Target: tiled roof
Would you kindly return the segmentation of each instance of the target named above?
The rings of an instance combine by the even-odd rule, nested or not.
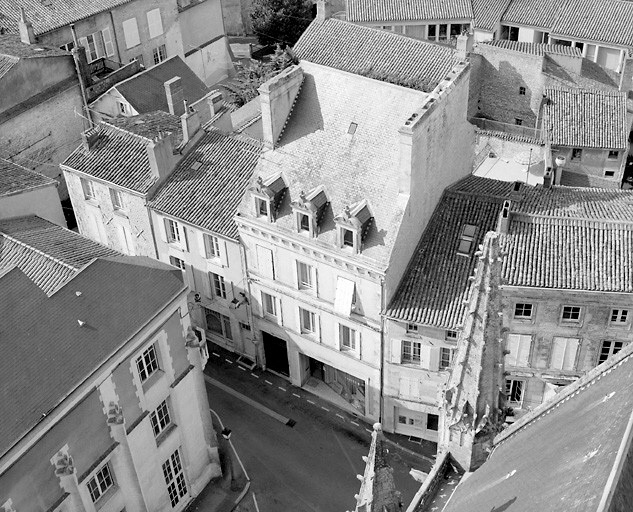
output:
[[[0,197],[10,195],[45,186],[56,186],[58,181],[41,174],[0,158]]]
[[[168,132],[173,134],[174,145],[179,145],[182,141],[182,123],[180,118],[164,111],[158,111],[145,113],[135,116],[114,118],[107,121],[108,124],[137,135],[150,139],[158,137],[160,133]]]
[[[500,20],[510,1],[511,0],[472,0],[473,20],[473,27],[489,31],[494,31],[495,26]]]
[[[618,89],[620,79],[620,75],[614,71],[606,69],[598,64],[586,58],[582,58],[580,73],[573,71],[569,67],[565,68],[546,55],[543,64],[543,75],[545,79],[544,84],[545,88],[570,88],[593,89],[601,90],[612,92]]]
[[[31,22],[36,35],[42,34],[92,16],[99,13],[108,11],[114,8],[127,3],[132,0],[51,0],[44,2],[37,0],[0,0],[0,27],[4,27],[9,33],[18,33],[18,22],[20,18],[20,7],[24,8],[27,20]]]
[[[151,141],[147,138],[119,129],[102,122],[96,128],[99,133],[99,141],[89,151],[81,145],[61,164],[67,167],[126,188],[142,193],[147,193],[151,187],[157,181],[157,177],[152,174],[146,147]]]
[[[6,74],[13,66],[19,62],[19,58],[5,55],[0,55],[0,78]]]
[[[0,55],[11,56],[19,58],[34,58],[56,56],[71,56],[70,52],[53,47],[46,46],[39,44],[26,44],[21,41],[20,36],[13,34],[0,34]]]
[[[424,91],[429,92],[445,77],[457,62],[452,49],[444,46],[429,43],[382,30],[358,25],[331,18],[321,22],[316,20],[311,23],[296,44],[294,48],[299,58],[310,62]]]
[[[633,497],[630,481],[631,467],[630,422],[633,412],[633,395],[630,388],[633,377],[633,343],[613,357],[564,389],[554,397],[523,417],[496,438],[490,457],[483,465],[457,486],[443,512],[493,511],[493,510],[555,512],[563,510],[601,511],[630,510]]]
[[[501,40],[497,40],[480,43],[500,48],[537,56],[542,56],[547,53],[552,54],[564,55],[582,58],[582,53],[579,48],[561,45],[551,45],[539,43],[532,43],[515,41]]]
[[[470,20],[472,16],[472,10],[470,0],[410,0],[406,1],[398,0],[348,0],[346,19],[351,22],[378,22],[440,19],[465,19]]]
[[[584,187],[607,188],[620,188],[620,182],[616,181],[612,178],[607,178],[580,172],[575,172],[563,169],[561,173],[560,181],[560,185],[568,187]]]
[[[470,175],[447,188],[433,214],[386,313],[391,318],[449,329],[456,329],[462,322],[466,307],[463,302],[469,286],[469,278],[478,260],[473,255],[487,232],[495,229],[504,200],[511,192],[514,184]],[[475,239],[472,244],[469,256],[459,255],[457,250],[462,229],[467,224],[476,226]]]
[[[544,93],[548,100],[544,104],[544,122],[545,128],[549,133],[550,144],[571,147],[599,148],[608,149],[624,149],[628,147],[629,126],[627,118],[626,92],[610,92],[590,90],[547,88]]]
[[[559,9],[559,13],[551,29],[552,35],[587,40],[591,40],[631,47],[633,43],[633,2],[625,0],[565,0]]]
[[[18,267],[37,285],[46,293],[50,293],[96,257],[114,256],[120,253],[67,229],[35,216],[29,216],[0,221],[0,268]]]
[[[511,0],[510,4],[501,18],[501,22],[505,24],[534,26],[539,28],[550,29],[555,21],[558,9],[559,0]]]
[[[237,228],[233,219],[260,156],[262,144],[244,135],[225,135],[214,129],[210,130],[180,164],[163,186],[157,192],[150,204],[154,209],[197,226],[231,238],[237,239]],[[197,170],[191,167],[196,163],[201,164]]]
[[[16,268],[0,278],[0,337],[3,341],[3,354],[0,360],[0,410],[3,418],[0,424],[0,456],[5,452],[48,413],[62,402],[69,393],[92,375],[98,368],[180,293],[184,291],[181,271],[147,258],[122,258],[98,258],[49,297],[41,291]],[[84,328],[79,326],[78,319],[86,323]]]
[[[276,228],[294,232],[293,216],[288,202],[298,199],[301,191],[308,193],[322,184],[330,204],[324,216],[318,237],[313,242],[330,248],[336,245],[336,233],[333,216],[340,215],[346,206],[351,207],[367,199],[374,221],[365,239],[362,252],[354,257],[371,264],[385,266],[388,262],[404,211],[399,198],[398,181],[393,178],[399,171],[399,130],[427,95],[422,92],[392,85],[302,61],[300,65],[304,72],[304,81],[277,148],[263,153],[255,173],[265,178],[282,171],[289,190],[275,221]],[[239,211],[245,216],[252,216],[252,207],[247,196]],[[355,135],[349,136],[348,130],[352,122],[357,124]]]
[[[174,56],[153,67],[116,84],[115,88],[132,106],[140,114],[159,110],[165,112],[169,111],[164,85],[165,82],[177,76],[181,78],[184,99],[190,104],[196,102],[210,91],[202,81],[179,56]]]

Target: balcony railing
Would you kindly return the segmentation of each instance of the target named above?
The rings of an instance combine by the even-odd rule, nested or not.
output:
[[[540,129],[519,125],[505,123],[497,121],[481,118],[470,118],[469,122],[483,130],[501,132],[509,134],[522,136],[537,140],[542,140],[542,135]]]

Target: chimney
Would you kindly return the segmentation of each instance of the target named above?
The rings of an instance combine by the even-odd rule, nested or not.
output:
[[[188,107],[186,112],[180,117],[182,126],[183,138],[183,143],[188,143],[199,130],[201,125],[200,117],[197,111],[192,108]]]
[[[544,172],[543,179],[543,187],[544,189],[548,189],[552,187],[553,183],[553,172],[551,167],[547,167]]]
[[[324,21],[332,16],[332,8],[331,4],[329,0],[316,0],[317,8],[317,12],[316,19],[319,21]]]
[[[207,95],[207,99],[210,111],[212,116],[216,114],[220,111],[223,106],[223,96],[222,92],[218,90],[214,90]]]
[[[276,76],[266,82],[259,87],[262,119],[263,139],[265,146],[270,149],[274,149],[276,143],[281,134],[293,107],[303,80],[303,71],[301,67],[294,65],[286,69]]]
[[[456,46],[456,55],[459,60],[465,60],[470,52],[472,51],[474,38],[470,32],[464,32],[458,36]]]
[[[176,76],[165,82],[164,85],[167,101],[169,111],[172,115],[179,116],[185,113],[184,106],[184,92],[182,86],[182,82],[180,77]]]
[[[85,151],[89,152],[95,145],[98,141],[100,137],[99,136],[99,132],[96,128],[92,128],[81,133],[82,139],[82,145]]]
[[[170,175],[175,165],[176,161],[173,155],[173,142],[171,133],[162,133],[146,146],[151,172],[160,182]]]
[[[34,44],[37,42],[31,22],[27,20],[24,8],[20,7],[20,19],[18,23],[19,30],[21,41],[26,44]]]
[[[633,55],[627,53],[627,55],[624,60],[620,78],[619,90],[628,94],[633,88]]]
[[[508,233],[509,224],[510,220],[510,215],[511,201],[505,200],[500,215],[497,228],[497,232],[505,234]]]

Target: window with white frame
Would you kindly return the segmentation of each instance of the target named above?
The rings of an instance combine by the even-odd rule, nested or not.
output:
[[[533,312],[533,304],[529,303],[516,303],[514,311],[514,319],[521,320],[531,319]]]
[[[354,247],[354,232],[351,230],[344,228],[340,228],[341,232],[341,244],[343,247],[347,246],[352,247]]]
[[[310,230],[310,216],[307,214],[299,212],[297,212],[297,224],[299,232],[309,232]]]
[[[314,285],[313,284],[313,267],[303,262],[298,261],[296,262],[297,270],[297,277],[298,285],[299,289],[308,290],[312,290]]]
[[[509,404],[518,406],[520,407],[523,401],[524,391],[524,387],[525,383],[523,380],[515,379],[506,379],[506,398]]]
[[[340,346],[341,350],[350,350],[355,351],[357,348],[357,334],[355,330],[345,325],[339,324],[339,330]]]
[[[303,308],[299,307],[300,330],[302,334],[306,334],[311,335],[316,333],[316,317],[314,312],[307,310]]]
[[[169,497],[172,508],[175,507],[188,492],[180,456],[179,449],[176,450],[162,465],[163,474],[167,487]]]
[[[456,341],[458,338],[458,332],[455,330],[446,330],[445,335],[445,340],[454,341]]]
[[[267,200],[260,198],[255,197],[256,212],[257,216],[262,217],[264,217],[268,218],[269,210],[269,203]]]
[[[529,362],[531,349],[531,344],[532,340],[531,335],[515,334],[509,334],[508,336],[506,349],[505,364],[511,367],[525,367],[529,366]]]
[[[477,227],[475,225],[465,224],[462,228],[461,234],[460,235],[457,253],[461,255],[470,255],[471,247],[474,241]]]
[[[154,433],[155,437],[157,437],[169,427],[171,423],[171,420],[167,403],[166,399],[151,413],[150,418],[151,425]]]
[[[405,364],[408,363],[412,363],[419,364],[421,360],[421,342],[417,342],[409,340],[402,340],[401,349],[401,363]]]
[[[92,181],[84,178],[80,178],[81,185],[83,191],[84,199],[89,200],[95,199],[95,195],[93,183]]]
[[[454,350],[450,348],[444,347],[440,347],[439,368],[440,370],[444,370],[450,367],[452,361]]]
[[[407,323],[406,330],[407,333],[417,333],[418,331],[418,325],[414,323]]]
[[[562,370],[574,370],[576,366],[576,358],[579,346],[579,338],[574,338],[554,337],[552,343],[552,351],[551,355],[550,368]]]
[[[602,364],[604,362],[610,357],[616,354],[623,348],[624,344],[622,341],[604,340],[601,346],[598,358],[598,364]]]
[[[122,195],[120,191],[112,188],[109,189],[113,208],[116,211],[120,211],[124,210],[123,203]]]
[[[169,255],[170,264],[181,269],[182,270],[186,270],[186,266],[185,261],[179,258]]]
[[[211,235],[207,234],[203,234],[205,249],[206,259],[215,259],[220,258],[220,243],[218,237]]]
[[[153,60],[155,65],[156,65],[164,61],[167,57],[166,48],[165,44],[162,44],[157,47],[153,49]]]
[[[170,243],[180,243],[181,239],[180,234],[180,228],[178,222],[170,219],[165,219],[165,223],[167,240]]]
[[[142,383],[144,382],[159,369],[158,359],[156,349],[154,345],[150,345],[136,360],[136,364],[140,379]]]
[[[629,316],[628,317],[629,313],[628,309],[612,309],[610,317],[610,323],[614,325],[623,325],[627,324]]]
[[[221,298],[226,299],[226,287],[224,277],[212,272],[210,272],[211,279],[213,284],[214,293],[216,297],[220,297]]]
[[[114,481],[112,475],[109,464],[105,463],[87,483],[88,490],[93,503],[95,503],[114,485]]]
[[[208,330],[213,333],[232,341],[233,339],[231,326],[231,322],[229,317],[218,312],[205,308],[205,312],[207,327]]]
[[[582,307],[578,306],[564,305],[562,308],[561,315],[560,319],[561,323],[580,323],[582,315]]]
[[[276,318],[277,314],[277,310],[276,299],[275,297],[265,292],[261,292],[262,298],[262,307],[264,315],[274,317]]]

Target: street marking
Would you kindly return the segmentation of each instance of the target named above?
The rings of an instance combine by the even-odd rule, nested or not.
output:
[[[300,395],[296,394],[297,393],[292,393],[292,395],[298,398],[301,398]]]
[[[280,386],[278,386],[278,390],[279,389],[285,392],[287,391],[286,389]]]
[[[242,462],[233,444],[229,438],[228,442],[231,447],[234,454],[238,461],[247,480],[247,489],[250,485],[250,479]],[[220,417],[217,412],[210,408],[209,410],[213,413],[218,420],[221,428],[224,429],[224,425]],[[206,381],[206,375],[205,378]]]
[[[225,358],[225,361],[231,364],[233,364],[233,361],[229,360],[230,359]]]
[[[291,426],[289,423],[294,422],[291,419],[281,415],[271,409],[240,393],[220,382],[204,374],[205,381],[210,384],[221,389],[264,413],[286,425]]]
[[[336,412],[336,416],[338,416],[340,418],[344,420],[345,418],[341,415],[337,413]]]
[[[326,407],[321,406],[322,409],[328,412],[329,412],[329,408],[328,410]]]
[[[255,375],[256,374],[251,373],[251,377],[252,376],[255,378],[259,379],[259,376]]]
[[[213,352],[212,353],[213,355],[217,357],[221,357],[220,354]]]
[[[266,383],[270,385],[273,385],[273,383],[267,380],[265,380]]]
[[[257,501],[255,495],[254,491],[252,494],[254,504],[257,512],[260,512],[259,509]]]
[[[246,371],[246,369],[241,366],[238,366],[239,369],[243,371]]]
[[[312,405],[316,405],[315,402],[311,401],[312,400],[308,400],[306,401],[312,404]]]
[[[350,423],[358,427],[360,426],[359,424],[355,422],[350,420]]]

